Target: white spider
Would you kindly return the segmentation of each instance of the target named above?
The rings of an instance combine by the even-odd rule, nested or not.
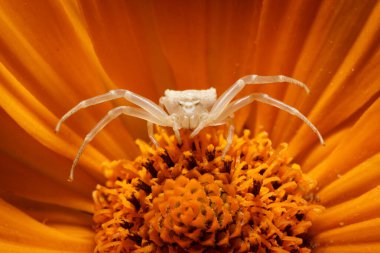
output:
[[[324,141],[321,135],[315,126],[302,114],[296,109],[265,94],[259,93],[254,93],[231,102],[231,101],[247,84],[260,84],[286,82],[294,84],[304,88],[307,93],[309,93],[308,87],[300,81],[282,75],[272,76],[248,75],[239,79],[217,99],[215,88],[210,88],[206,90],[186,90],[182,91],[166,90],[164,96],[160,98],[160,106],[146,98],[127,90],[120,89],[112,90],[105,94],[88,99],[81,102],[69,111],[61,118],[56,127],[56,131],[58,132],[62,123],[77,111],[92,105],[119,98],[123,98],[141,108],[126,106],[117,107],[109,111],[107,115],[87,134],[73,162],[70,173],[69,181],[73,180],[74,170],[83,151],[86,146],[95,136],[98,132],[106,126],[109,122],[122,114],[128,115],[143,119],[147,121],[148,133],[151,140],[154,144],[158,146],[153,134],[153,124],[159,125],[172,128],[180,145],[182,142],[179,130],[182,128],[189,129],[193,129],[190,138],[194,137],[204,128],[208,126],[215,126],[225,124],[229,124],[227,143],[223,151],[222,156],[226,154],[232,142],[234,127],[232,120],[234,112],[251,103],[256,100],[276,107],[296,116],[305,122],[315,133],[318,137],[320,142],[324,145]]]

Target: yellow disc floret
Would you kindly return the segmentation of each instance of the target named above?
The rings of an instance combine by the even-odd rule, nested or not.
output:
[[[167,134],[162,128],[156,136],[161,148],[155,148],[142,141],[137,141],[142,154],[133,161],[122,160],[105,163],[104,168],[107,181],[105,186],[98,185],[93,194],[95,205],[96,252],[293,252],[310,252],[310,242],[307,234],[313,214],[322,208],[306,198],[316,183],[301,172],[300,165],[291,163],[291,159],[286,154],[286,144],[282,144],[277,150],[273,149],[266,133],[262,132],[254,138],[250,138],[250,131],[246,130],[241,137],[235,136],[231,147],[226,156],[222,158],[222,152],[226,142],[222,131],[213,128],[205,131],[193,139],[186,138],[186,133],[183,134],[183,145],[177,145],[176,138]]]

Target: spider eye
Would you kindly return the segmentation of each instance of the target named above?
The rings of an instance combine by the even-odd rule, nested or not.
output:
[[[200,100],[196,100],[194,101],[177,101],[178,105],[185,108],[191,108],[198,105],[199,103],[200,105]]]

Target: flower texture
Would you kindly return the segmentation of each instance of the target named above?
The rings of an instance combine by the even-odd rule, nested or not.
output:
[[[380,92],[380,5],[378,1],[365,0],[329,1],[150,1],[10,0],[0,2],[0,160],[0,252],[180,252],[228,251],[237,252],[380,252],[380,154],[379,96]],[[58,135],[53,130],[61,116],[80,101],[117,88],[130,90],[157,102],[166,89],[204,89],[214,86],[219,95],[239,78],[248,74],[289,76],[308,84],[312,94],[306,96],[300,89],[284,84],[270,84],[245,88],[239,96],[255,92],[266,93],[298,109],[319,129],[326,141],[326,147],[321,146],[309,128],[297,119],[275,108],[254,103],[235,114],[236,133],[230,150],[223,159],[221,151],[225,144],[225,127],[208,128],[192,139],[187,138],[189,133],[181,130],[185,145],[178,147],[170,129],[162,128],[157,131],[160,148],[153,147],[148,141],[145,122],[131,117],[120,117],[100,132],[83,153],[76,172],[74,182],[67,182],[70,166],[84,137],[111,108],[129,103],[117,100],[80,111],[66,122]]]
[[[106,186],[99,185],[94,193],[95,207],[94,219],[97,224],[96,231],[97,252],[127,251],[146,252],[233,252],[258,252],[267,251],[310,252],[310,246],[307,236],[307,232],[311,224],[311,218],[322,211],[323,207],[313,204],[309,194],[316,182],[301,172],[299,165],[290,163],[290,159],[285,155],[286,145],[282,145],[278,151],[273,149],[266,133],[260,133],[256,138],[250,138],[250,131],[246,130],[241,138],[236,137],[226,158],[221,156],[226,141],[223,136],[223,131],[212,131],[204,136],[197,137],[194,142],[188,139],[179,147],[172,136],[168,136],[163,130],[158,137],[162,140],[159,144],[167,149],[156,150],[146,143],[138,142],[142,153],[134,162],[128,161],[113,162],[105,166],[105,174],[108,179]]]

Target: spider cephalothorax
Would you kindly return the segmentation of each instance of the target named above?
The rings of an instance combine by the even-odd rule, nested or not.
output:
[[[227,145],[223,149],[223,157],[226,153],[231,145],[234,131],[234,127],[232,119],[235,112],[245,106],[256,100],[276,107],[296,116],[305,122],[317,135],[321,143],[324,144],[324,140],[315,126],[301,113],[296,109],[263,93],[253,93],[231,102],[236,95],[248,84],[258,84],[288,82],[304,88],[306,92],[310,92],[307,86],[301,82],[292,78],[281,75],[273,76],[248,75],[239,79],[217,99],[216,94],[216,90],[212,88],[205,90],[187,90],[183,91],[165,90],[165,96],[160,98],[160,106],[146,98],[127,90],[118,89],[112,90],[107,93],[81,102],[64,115],[58,123],[55,131],[59,131],[61,124],[69,117],[79,110],[92,105],[119,98],[123,98],[139,107],[122,106],[112,109],[108,113],[86,136],[74,160],[71,170],[69,180],[73,180],[73,175],[74,169],[85,147],[94,137],[97,133],[107,125],[110,121],[123,114],[147,120],[148,132],[151,141],[158,146],[153,134],[153,124],[159,125],[172,128],[176,136],[178,143],[182,142],[179,131],[181,128],[192,129],[191,138],[198,134],[204,127],[226,124],[229,126],[227,141]]]
[[[205,90],[183,90],[185,91],[167,90],[165,92],[165,96],[160,98],[160,105],[164,106],[169,115],[174,115],[173,122],[177,123],[178,128],[193,129],[197,127],[200,123],[202,116],[207,114],[216,100],[216,90],[213,88]]]

